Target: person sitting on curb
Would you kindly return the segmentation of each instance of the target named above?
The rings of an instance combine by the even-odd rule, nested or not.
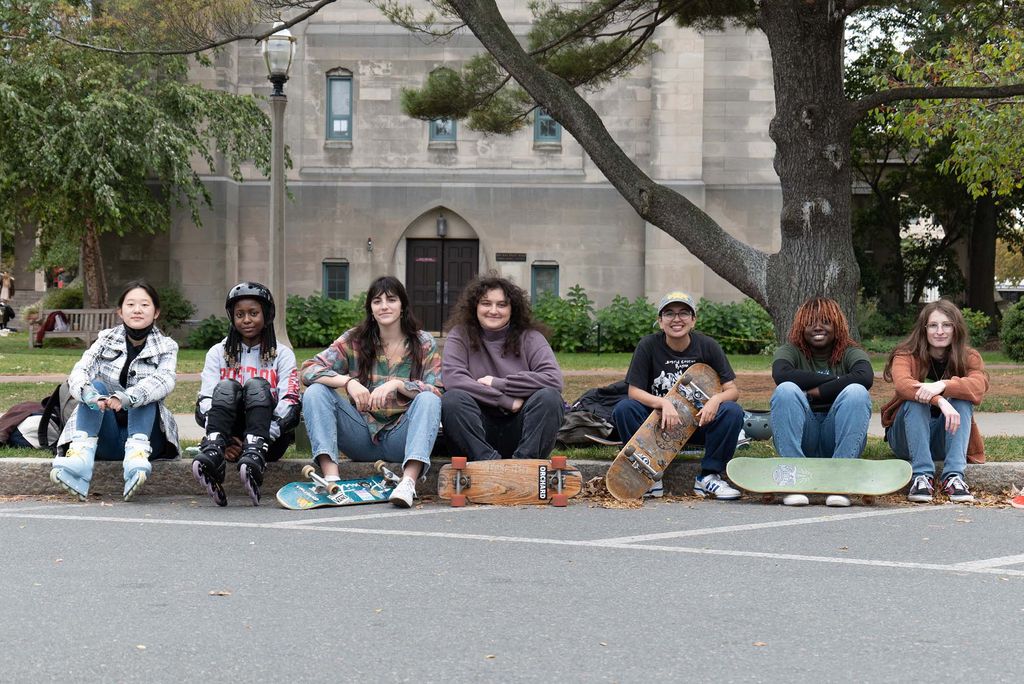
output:
[[[772,376],[777,386],[770,399],[772,435],[778,457],[859,458],[865,448],[871,412],[870,392],[874,377],[869,357],[851,338],[847,320],[836,300],[822,297],[811,297],[798,308],[786,341],[775,352],[772,367]],[[782,499],[785,506],[806,505],[810,502],[805,494],[789,494]],[[826,499],[827,506],[850,506],[849,497],[831,494]]]
[[[451,328],[444,347],[442,365],[446,388],[442,401],[442,419],[445,433],[470,460],[494,460],[504,458],[545,459],[551,454],[563,419],[565,406],[561,394],[564,380],[554,354],[538,323],[533,319],[527,294],[508,279],[491,272],[477,277],[466,286],[451,316]]]
[[[907,499],[913,502],[929,502],[933,499],[935,460],[943,460],[942,489],[952,502],[973,502],[974,498],[964,479],[964,471],[967,461],[984,463],[984,443],[973,417],[974,407],[980,404],[990,385],[981,355],[969,345],[969,336],[962,313],[951,301],[941,300],[924,306],[910,335],[891,352],[882,377],[895,385],[895,397],[882,408],[882,419],[886,440],[896,455],[911,462],[914,475]]]
[[[302,411],[312,447],[313,459],[327,481],[337,481],[341,478],[338,463],[339,450],[352,461],[402,462],[402,478],[389,497],[391,504],[404,508],[412,507],[416,495],[416,480],[427,473],[441,417],[441,361],[434,336],[422,330],[410,307],[407,292],[399,279],[383,275],[372,282],[366,295],[364,320],[355,327],[346,331],[325,350],[302,364],[301,382],[308,387],[303,397]],[[348,396],[340,396],[335,389],[344,389]]]
[[[613,408],[612,419],[621,438],[626,442],[635,433],[654,410],[661,411],[661,428],[668,431],[681,423],[681,418],[672,403],[665,397],[689,367],[697,363],[706,363],[719,375],[722,390],[707,400],[698,414],[699,426],[687,443],[705,444],[704,455],[701,461],[701,470],[694,483],[693,491],[698,496],[733,501],[741,496],[741,492],[729,484],[723,477],[728,462],[734,455],[743,421],[743,410],[737,402],[739,392],[735,382],[736,376],[719,344],[712,338],[694,331],[697,318],[697,307],[690,295],[676,291],[665,295],[659,302],[657,324],[662,331],[641,338],[635,350],[626,376],[629,395]],[[644,496],[659,497],[663,495],[663,483],[658,480]]]
[[[227,337],[208,350],[201,378],[201,384],[195,410],[196,421],[206,432],[192,466],[193,475],[218,506],[227,506],[227,499],[223,487],[226,469],[225,460],[238,464],[239,477],[253,504],[258,506],[266,463],[279,460],[293,440],[300,413],[299,388],[295,357],[291,349],[277,342],[273,325],[276,309],[270,289],[257,282],[241,282],[229,291],[225,304],[231,325]]]

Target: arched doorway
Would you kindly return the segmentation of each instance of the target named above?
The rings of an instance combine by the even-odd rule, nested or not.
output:
[[[480,260],[479,241],[467,223],[457,215],[441,207],[422,216],[406,234],[406,267],[405,284],[410,298],[411,308],[426,330],[437,332],[441,330],[464,287],[478,273]],[[427,225],[433,228],[433,236],[424,230]]]

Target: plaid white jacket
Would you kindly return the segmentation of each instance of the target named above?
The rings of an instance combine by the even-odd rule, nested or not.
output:
[[[74,366],[68,378],[70,393],[81,402],[83,389],[95,379],[105,383],[111,394],[120,393],[128,398],[127,406],[133,407],[158,402],[160,424],[170,447],[180,454],[176,422],[163,400],[175,389],[178,344],[154,327],[148,336],[144,346],[130,366],[126,388],[120,384],[120,376],[127,356],[124,324],[100,332],[97,339]],[[71,442],[71,434],[76,430],[76,411],[66,423],[57,447]]]

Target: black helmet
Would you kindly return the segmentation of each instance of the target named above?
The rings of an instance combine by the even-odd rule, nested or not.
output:
[[[756,440],[766,440],[771,439],[772,435],[770,420],[770,411],[754,410],[744,411],[743,429],[747,436]]]
[[[245,298],[252,298],[261,301],[264,311],[265,322],[270,324],[274,319],[276,310],[273,298],[269,289],[261,283],[255,282],[241,282],[232,288],[227,295],[225,306],[229,320],[233,317],[233,306],[239,300]]]

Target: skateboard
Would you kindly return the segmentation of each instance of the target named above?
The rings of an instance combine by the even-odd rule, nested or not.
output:
[[[661,412],[655,409],[617,455],[606,475],[606,483],[608,490],[616,499],[624,501],[641,499],[644,493],[657,481],[661,479],[665,470],[698,427],[696,415],[710,397],[722,390],[717,373],[707,364],[694,364],[687,369],[666,396],[672,402],[680,416],[682,423],[667,432],[661,429]]]
[[[276,496],[278,503],[284,508],[292,510],[305,510],[323,507],[343,506],[386,502],[400,478],[385,465],[384,461],[377,461],[374,466],[378,474],[363,478],[330,482],[323,479],[312,465],[303,466],[302,474],[306,481],[288,483],[279,489]]]
[[[912,470],[910,463],[900,459],[875,460],[820,458],[765,458],[735,457],[727,464],[727,475],[735,485],[747,491],[762,494],[766,503],[773,501],[776,494],[826,494],[860,495],[867,504],[871,504],[876,496],[892,493],[901,489],[910,481]]]
[[[506,505],[537,504],[550,504],[557,507],[566,506],[569,498],[578,495],[582,488],[582,476],[579,470],[568,466],[566,456],[552,456],[551,460],[535,459],[509,459],[467,462],[466,457],[452,457],[451,464],[441,467],[438,476],[438,494],[440,498],[451,500],[451,506],[458,507],[465,506],[467,502]]]

